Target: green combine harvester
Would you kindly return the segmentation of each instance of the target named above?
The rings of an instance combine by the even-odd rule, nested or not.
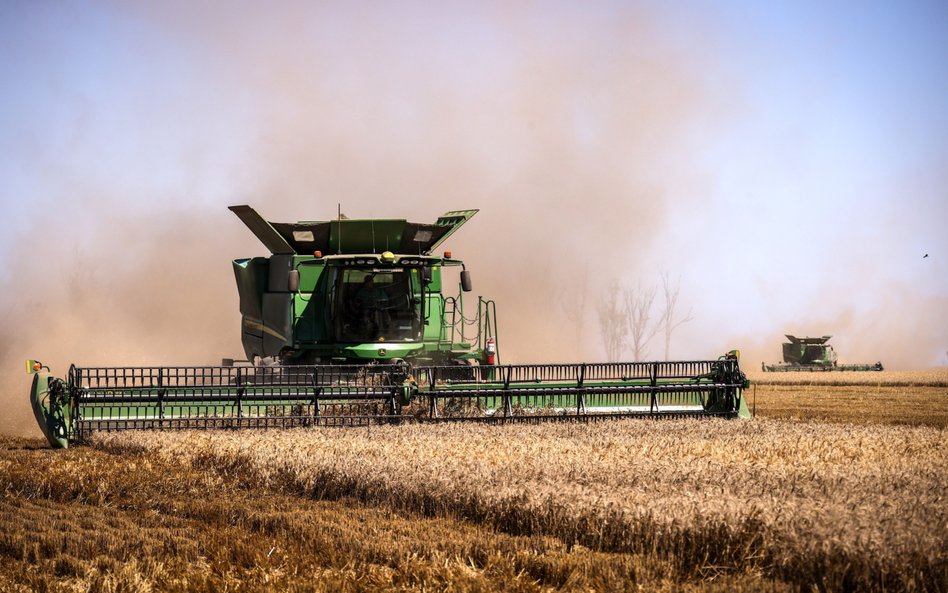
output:
[[[471,289],[471,277],[461,260],[434,251],[478,211],[451,211],[429,224],[395,220],[337,220],[279,223],[267,221],[248,205],[230,207],[270,252],[270,256],[233,260],[240,305],[243,360],[223,359],[221,366],[126,367],[71,367],[65,378],[55,378],[43,363],[30,359],[26,367],[33,376],[31,402],[37,421],[53,448],[80,442],[93,432],[132,429],[189,429],[367,425],[396,422],[585,420],[612,417],[750,417],[742,392],[748,386],[735,350],[715,360],[660,362],[552,364],[500,364],[495,304],[492,300],[463,298]]]
[[[811,372],[834,371],[882,371],[883,367],[880,361],[874,364],[838,364],[837,354],[832,346],[827,343],[832,336],[828,335],[820,337],[798,337],[791,335],[786,335],[788,341],[782,344],[784,362],[770,365],[762,363],[762,370],[766,372]]]

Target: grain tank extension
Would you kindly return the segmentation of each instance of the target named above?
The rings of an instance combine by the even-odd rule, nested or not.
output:
[[[769,365],[762,363],[762,370],[766,372],[809,371],[883,371],[881,361],[874,364],[838,364],[836,351],[828,342],[832,336],[828,335],[820,337],[798,337],[791,335],[786,335],[788,342],[782,343],[783,363]]]
[[[633,417],[750,417],[743,394],[748,384],[735,351],[711,360],[613,363],[501,364],[496,307],[492,299],[463,297],[473,289],[464,262],[436,249],[478,211],[450,211],[429,224],[396,219],[334,220],[281,223],[267,221],[248,205],[231,209],[269,251],[269,255],[233,260],[238,293],[243,360],[224,359],[220,366],[70,367],[64,378],[55,377],[44,363],[30,359],[26,367],[33,376],[30,399],[38,423],[52,447],[64,448],[96,432],[132,429],[221,429],[326,426],[362,426],[385,423],[469,421],[505,423]]]

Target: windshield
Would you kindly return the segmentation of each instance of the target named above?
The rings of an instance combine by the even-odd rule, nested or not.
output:
[[[421,308],[423,300],[418,269],[399,268],[383,269],[359,268],[343,268],[337,273],[335,307],[336,333],[338,341],[349,342],[403,341],[421,339],[423,313]]]

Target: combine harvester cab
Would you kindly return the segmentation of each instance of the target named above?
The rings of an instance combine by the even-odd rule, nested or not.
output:
[[[881,361],[874,364],[838,364],[838,358],[833,346],[828,343],[832,336],[828,335],[820,337],[798,337],[791,335],[786,335],[788,342],[782,343],[783,363],[769,365],[762,363],[762,370],[766,372],[776,372],[807,371],[811,372],[828,371],[883,371]]]
[[[247,205],[230,208],[271,252],[269,256],[233,260],[239,297],[244,361],[224,360],[220,366],[138,367],[71,367],[65,380],[53,377],[43,363],[29,360],[28,371],[34,374],[30,400],[38,422],[52,447],[63,448],[95,432],[131,429],[188,429],[366,425],[397,422],[586,420],[616,417],[750,417],[743,394],[748,384],[734,351],[716,360],[661,362],[500,365],[495,303],[480,297],[466,312],[464,294],[471,290],[471,278],[460,259],[431,253],[478,211],[450,211],[430,225],[399,220],[340,220],[269,223]],[[458,270],[457,294],[446,295],[444,270]]]
[[[496,308],[494,302],[480,298],[474,304],[466,303],[463,294],[471,290],[471,278],[462,260],[454,259],[449,251],[437,256],[431,253],[475,214],[477,210],[447,212],[430,225],[394,219],[339,220],[278,223],[266,221],[249,206],[235,206],[230,208],[271,252],[271,256],[240,259],[233,261],[242,318],[242,343],[248,360],[268,359],[284,364],[305,365],[405,361],[415,364],[488,363],[496,356]],[[456,294],[445,294],[446,270],[459,270],[459,285]]]

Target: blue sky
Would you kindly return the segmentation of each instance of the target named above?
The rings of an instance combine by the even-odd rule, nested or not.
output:
[[[330,4],[190,3],[6,2],[0,9],[0,237],[0,280],[9,317],[48,297],[51,281],[81,261],[93,270],[107,257],[110,269],[132,273],[140,260],[126,246],[176,217],[205,221],[219,232],[208,252],[187,254],[227,273],[226,259],[258,249],[224,207],[248,201],[276,220],[329,218],[339,202],[352,215],[430,219],[447,209],[480,207],[480,217],[453,242],[475,271],[479,289],[498,298],[512,351],[531,352],[533,341],[560,342],[556,327],[564,324],[549,296],[555,290],[578,293],[577,266],[591,270],[583,343],[551,352],[557,358],[600,356],[591,304],[609,281],[655,283],[662,269],[681,277],[683,302],[695,310],[695,320],[682,327],[672,353],[697,358],[740,346],[759,360],[777,357],[782,333],[833,333],[842,358],[882,360],[902,367],[948,364],[948,119],[948,7],[936,2],[763,2],[581,3]],[[42,276],[21,270],[24,257],[41,259]],[[207,291],[214,298],[234,292],[227,284]],[[514,277],[533,290],[509,290]],[[49,258],[50,243],[61,245],[60,257]],[[221,313],[221,328],[237,322]]]

